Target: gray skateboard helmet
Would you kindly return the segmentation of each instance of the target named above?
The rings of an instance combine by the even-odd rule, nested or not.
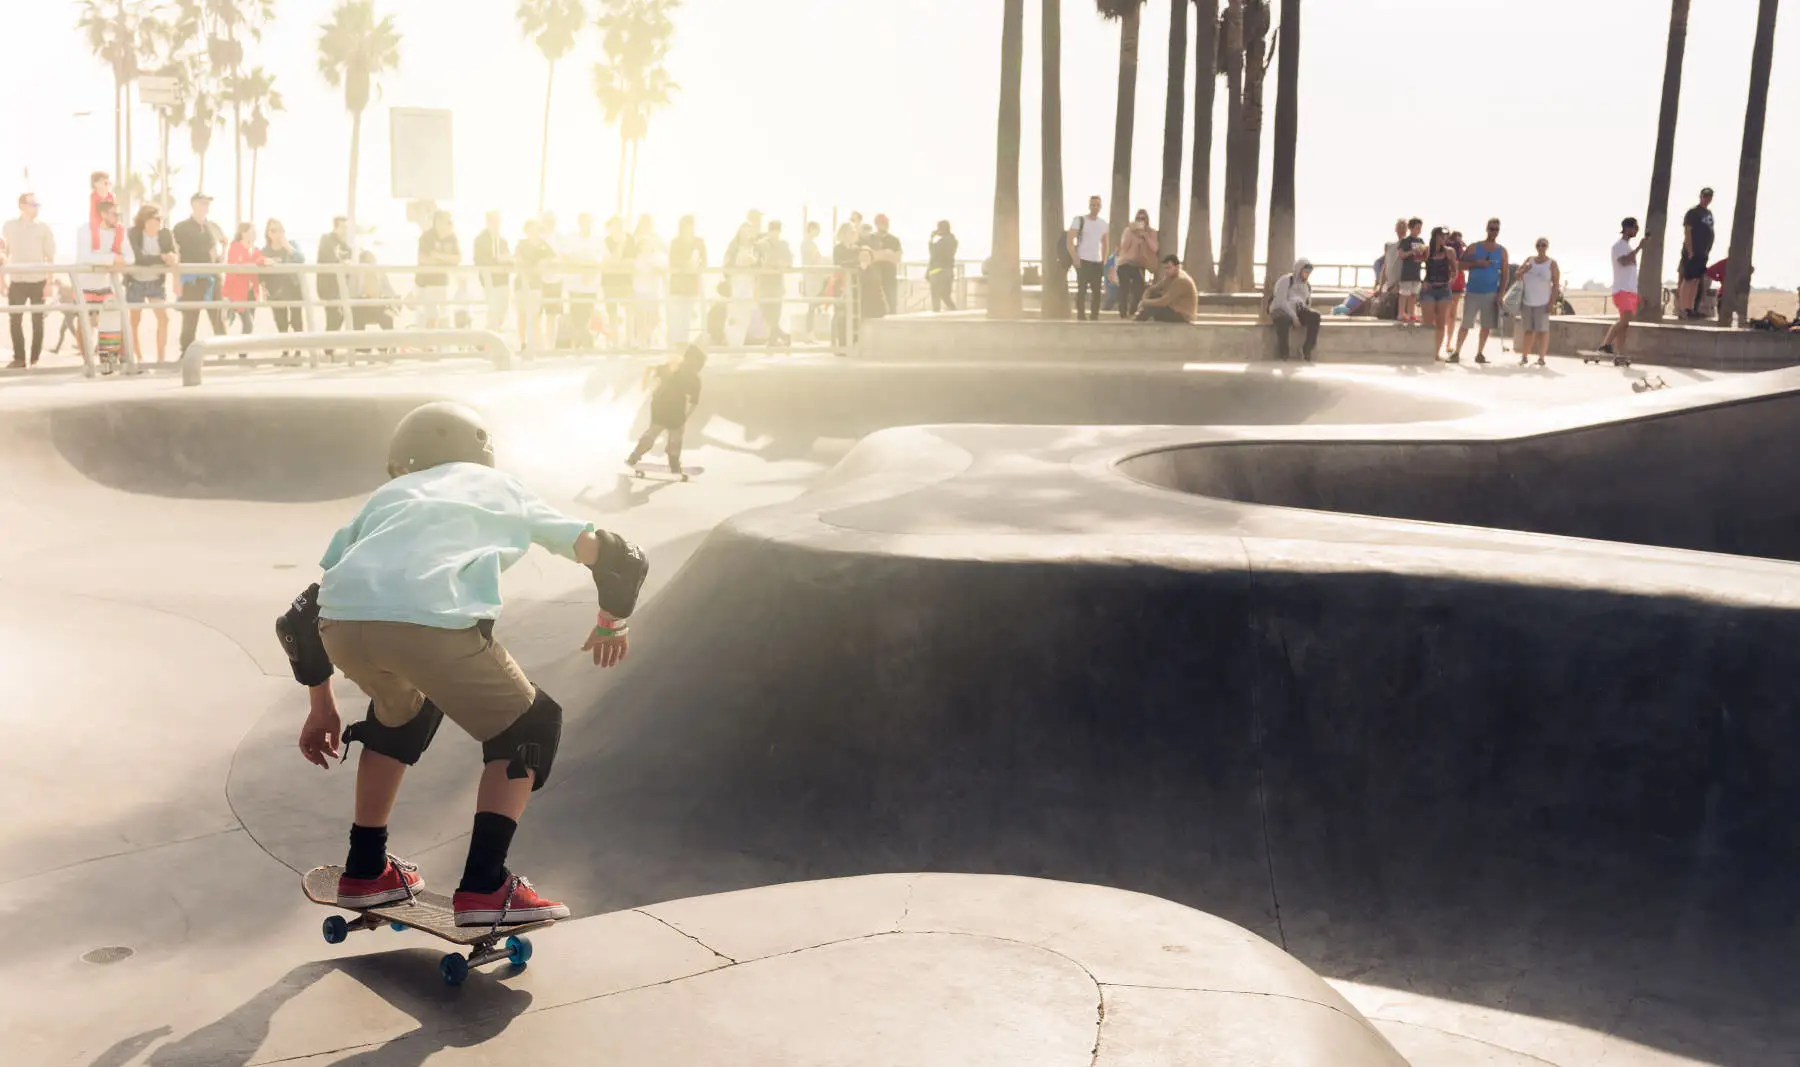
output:
[[[471,407],[457,403],[445,401],[425,404],[406,415],[396,428],[390,446],[388,473],[392,478],[453,462],[470,462],[492,467],[495,463],[492,440],[480,414]]]

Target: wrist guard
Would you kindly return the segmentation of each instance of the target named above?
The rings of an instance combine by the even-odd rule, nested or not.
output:
[[[276,620],[275,628],[296,680],[300,684],[311,687],[326,683],[332,676],[334,667],[322,643],[318,630],[318,584],[314,583],[294,600],[287,611]]]
[[[601,610],[618,619],[628,618],[635,609],[637,598],[648,573],[648,564],[641,550],[635,545],[608,531],[595,530],[600,545],[596,562],[590,566]]]

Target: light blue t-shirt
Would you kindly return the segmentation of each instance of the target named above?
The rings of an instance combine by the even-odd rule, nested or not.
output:
[[[463,629],[499,616],[502,606],[499,575],[536,544],[572,560],[577,537],[593,525],[557,512],[512,476],[480,464],[452,462],[393,479],[375,491],[356,518],[334,536],[320,563],[324,571],[319,593],[320,617],[343,621],[404,622],[445,629]]]

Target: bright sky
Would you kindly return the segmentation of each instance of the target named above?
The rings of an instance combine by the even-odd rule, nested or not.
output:
[[[1665,0],[1305,0],[1298,172],[1299,250],[1319,262],[1371,262],[1398,214],[1415,214],[1474,233],[1491,213],[1505,219],[1504,242],[1521,251],[1542,234],[1574,280],[1603,277],[1618,217],[1645,212],[1667,28]],[[678,17],[671,71],[683,88],[673,108],[653,119],[638,179],[638,204],[667,236],[678,214],[696,213],[717,254],[747,207],[759,207],[797,233],[803,208],[828,224],[833,210],[889,213],[913,257],[937,218],[955,222],[968,259],[987,254],[992,205],[1001,0],[687,0]],[[455,111],[458,229],[472,234],[485,208],[501,207],[511,233],[535,204],[546,64],[517,30],[511,0],[378,0],[403,31],[403,65],[365,119],[359,217],[410,254],[413,234],[389,193],[387,106],[448,107]],[[0,187],[20,183],[25,168],[60,235],[82,221],[87,171],[112,167],[111,81],[76,33],[74,0],[8,4],[9,61],[0,72]],[[315,44],[329,0],[279,0],[279,17],[252,59],[275,72],[289,109],[275,121],[259,177],[258,209],[311,236],[344,206],[350,121],[316,72]],[[1676,220],[1703,184],[1715,186],[1722,256],[1733,213],[1756,0],[1706,0],[1693,6],[1671,208]],[[1109,190],[1119,31],[1095,17],[1091,0],[1063,0],[1065,206],[1072,217],[1088,192]],[[1800,14],[1791,13],[1779,29],[1763,162],[1757,284],[1800,284],[1800,242],[1792,196],[1800,177]],[[599,39],[591,32],[557,71],[549,203],[567,222],[584,209],[605,218],[614,208],[620,146],[593,102],[589,76]],[[1160,154],[1169,2],[1151,0],[1144,19],[1133,201],[1155,208]],[[1039,3],[1028,3],[1023,180],[1027,256],[1036,253]],[[217,218],[231,219],[229,133],[216,136],[207,175]],[[156,124],[147,108],[137,120],[138,170],[149,170]],[[174,161],[182,201],[198,170],[179,136]],[[1267,132],[1272,137],[1275,80],[1270,72]]]

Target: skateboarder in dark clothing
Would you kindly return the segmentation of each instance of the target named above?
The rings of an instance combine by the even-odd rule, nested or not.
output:
[[[666,452],[671,474],[683,474],[681,455],[685,426],[701,395],[700,373],[706,362],[706,353],[697,346],[689,346],[678,364],[652,367],[648,375],[657,381],[651,404],[651,425],[640,439],[627,461],[628,466],[636,467],[662,434],[667,434]]]

